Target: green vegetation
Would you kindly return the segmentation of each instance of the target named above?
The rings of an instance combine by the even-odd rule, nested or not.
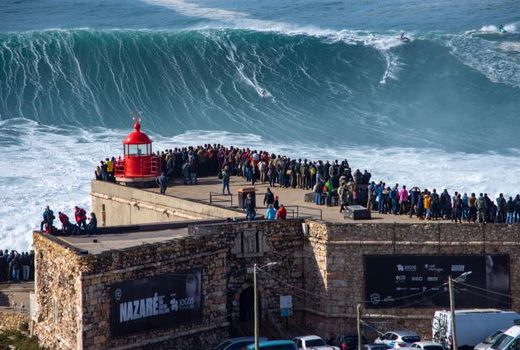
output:
[[[3,332],[0,332],[0,350],[16,349],[17,350],[42,350],[43,348],[39,346],[38,342],[36,337],[31,337],[18,331],[7,331]]]

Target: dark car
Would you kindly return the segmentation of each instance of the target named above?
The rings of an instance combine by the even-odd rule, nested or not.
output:
[[[331,345],[339,347],[342,350],[356,350],[358,345],[358,336],[356,335],[349,334],[347,335],[339,335],[332,337],[329,343]],[[362,344],[366,344],[367,343],[366,339],[362,336]],[[383,350],[381,349],[376,349],[379,350]]]

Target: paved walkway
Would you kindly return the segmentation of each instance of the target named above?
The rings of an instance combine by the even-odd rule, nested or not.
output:
[[[4,282],[0,284],[0,310],[10,309],[25,312],[29,312],[29,293],[34,291],[34,282],[11,283]]]
[[[167,195],[210,203],[210,193],[214,193],[218,196],[213,196],[212,204],[227,207],[236,207],[238,203],[238,195],[237,193],[240,188],[247,188],[254,187],[256,191],[257,209],[258,214],[265,214],[263,202],[264,194],[269,186],[268,182],[264,184],[258,182],[253,186],[239,177],[233,176],[230,181],[230,187],[232,194],[232,206],[228,196],[224,197],[220,196],[222,192],[222,187],[221,180],[215,177],[207,178],[200,178],[197,185],[183,185],[181,180],[176,179],[174,184],[167,189],[166,194]],[[339,206],[328,207],[324,205],[320,206],[304,201],[304,197],[305,193],[312,192],[299,189],[273,187],[271,189],[275,196],[279,196],[279,202],[287,207],[289,217],[298,212],[299,216],[311,216],[315,218],[319,218],[321,210],[321,216],[324,221],[340,223],[350,222],[363,223],[369,222],[378,223],[433,223],[430,221],[420,220],[414,217],[394,215],[382,215],[376,212],[372,212],[372,220],[355,220],[346,219],[339,212]],[[158,192],[159,188],[151,188],[150,191]]]
[[[80,249],[86,250],[91,254],[98,254],[115,249],[124,249],[138,245],[151,244],[163,241],[171,240],[177,238],[182,238],[188,236],[188,228],[184,226],[184,228],[153,231],[146,231],[130,232],[122,234],[104,234],[91,236],[87,235],[69,236],[60,236],[59,238]]]

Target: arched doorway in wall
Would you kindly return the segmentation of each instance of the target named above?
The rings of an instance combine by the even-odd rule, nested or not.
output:
[[[253,325],[254,321],[254,291],[253,287],[248,287],[243,290],[240,294],[239,301],[239,322]]]

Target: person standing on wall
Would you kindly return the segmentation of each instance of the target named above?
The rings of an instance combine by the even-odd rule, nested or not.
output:
[[[271,188],[267,188],[267,191],[264,196],[263,204],[267,207],[270,205],[274,204],[274,199],[275,201],[274,195],[270,189]]]
[[[256,215],[255,206],[255,204],[252,198],[252,197],[251,193],[248,193],[245,201],[246,215],[247,219],[250,220],[254,220]]]
[[[47,232],[52,233],[53,221],[55,218],[53,212],[47,204],[45,211],[43,213],[43,221],[41,222],[40,231],[44,232],[43,231],[44,225],[48,226],[47,227]]]
[[[163,171],[160,176],[156,179],[156,183],[159,185],[160,189],[160,194],[165,194],[167,187],[168,182],[168,178]]]
[[[222,190],[222,194],[225,194],[226,188],[227,190],[227,194],[231,194],[229,185],[230,179],[230,173],[229,168],[226,164],[221,172],[219,177],[221,178],[223,187]]]

